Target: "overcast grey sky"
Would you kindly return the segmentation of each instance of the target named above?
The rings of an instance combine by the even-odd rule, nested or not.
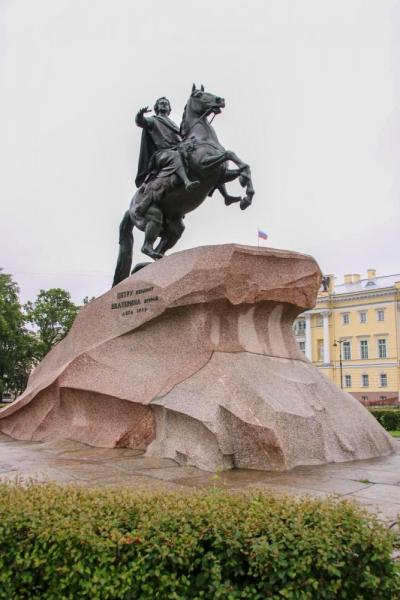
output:
[[[186,232],[174,250],[200,245],[233,242],[257,245],[257,226],[270,233],[267,245],[313,254],[325,273],[363,272],[375,266],[380,274],[400,272],[399,214],[400,92],[399,2],[386,0],[205,0],[200,3],[187,0],[139,2],[135,0],[0,0],[0,200],[1,204],[0,265],[20,283],[22,300],[32,299],[41,287],[63,287],[71,291],[74,301],[106,291],[112,279],[118,248],[118,225],[134,191],[140,132],[133,119],[140,106],[151,105],[160,94],[170,97],[174,121],[179,121],[193,81],[226,98],[226,108],[213,122],[221,142],[251,165],[256,193],[252,207],[242,213],[236,204],[227,208],[217,193],[186,219]],[[134,261],[140,260],[141,233],[135,230]],[[232,192],[239,191],[235,184],[229,184]]]

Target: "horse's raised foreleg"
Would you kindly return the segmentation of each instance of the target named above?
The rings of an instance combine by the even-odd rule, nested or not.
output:
[[[230,160],[227,156],[228,152],[224,151],[217,154],[205,157],[202,161],[202,166],[206,168],[209,168],[217,166],[221,164],[222,164],[228,160]]]
[[[242,200],[241,196],[233,196],[228,193],[225,183],[222,183],[216,187],[223,197],[224,199],[225,205],[229,206],[228,205],[239,202]]]
[[[241,170],[239,169],[228,169],[225,173],[223,178],[223,182],[226,183],[233,181],[241,175]]]
[[[220,192],[224,199],[226,205],[228,205],[239,202],[242,210],[246,208],[251,204],[252,198],[254,195],[254,189],[252,183],[250,169],[248,165],[243,162],[240,168],[227,170],[225,173],[221,183],[214,188],[209,194],[211,196],[216,189]],[[238,177],[242,187],[246,187],[246,195],[243,199],[241,196],[231,196],[226,189],[226,183],[232,181]],[[234,161],[230,158],[228,159]]]
[[[251,204],[255,191],[252,182],[250,168],[248,164],[243,162],[234,152],[229,150],[205,158],[202,162],[203,166],[208,168],[216,166],[230,160],[237,165],[239,172],[239,181],[242,187],[246,187],[246,196],[241,200],[240,205],[241,209],[243,210]]]
[[[124,279],[129,276],[132,262],[133,240],[133,225],[129,211],[126,211],[120,225],[119,234],[119,253],[116,267],[112,287],[116,285]]]
[[[238,177],[239,177],[241,173],[240,169],[233,169],[229,170],[226,170],[223,177],[221,178],[220,183],[215,186],[207,195],[212,196],[216,189],[219,191],[223,197],[227,206],[233,203],[238,202],[242,200],[241,196],[231,196],[228,192],[225,184],[232,181]]]
[[[241,201],[240,206],[243,211],[246,208],[251,205],[254,194],[255,193],[251,177],[251,173],[249,165],[243,162],[234,152],[230,151],[226,151],[227,159],[231,161],[238,166],[240,172],[239,177],[239,181],[242,187],[246,187],[246,196]]]
[[[225,184],[234,180],[241,175],[241,169],[230,169],[225,172],[223,179],[223,183],[218,186],[217,188],[223,197],[226,205],[228,205],[239,202],[242,200],[241,196],[233,196],[229,194],[226,188]]]

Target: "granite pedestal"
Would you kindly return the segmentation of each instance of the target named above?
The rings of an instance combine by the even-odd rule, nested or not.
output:
[[[195,466],[209,471],[230,469],[234,467],[267,470],[287,470],[300,465],[313,465],[377,457],[394,452],[394,442],[362,405],[327,379],[309,362],[298,348],[292,332],[293,322],[297,315],[314,306],[321,279],[321,273],[314,259],[308,256],[286,251],[229,244],[196,248],[173,254],[146,267],[81,309],[68,336],[51,351],[31,375],[26,391],[11,405],[0,410],[0,431],[19,440],[46,441],[68,439],[99,447],[124,447],[144,450],[147,457],[171,458],[180,465]]]

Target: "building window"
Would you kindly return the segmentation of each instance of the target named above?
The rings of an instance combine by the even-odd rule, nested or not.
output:
[[[317,314],[316,319],[316,326],[318,327],[322,327],[323,325],[323,316],[321,314]]]
[[[387,387],[387,374],[385,373],[381,373],[380,376],[380,386],[383,387]]]
[[[360,319],[360,323],[366,323],[367,321],[367,313],[364,311],[363,311],[359,313]]]
[[[365,360],[368,359],[368,341],[366,340],[361,340],[360,343],[360,358]]]
[[[323,361],[324,359],[324,347],[323,340],[319,339],[318,341],[317,339],[317,347],[318,357],[318,361]]]
[[[350,317],[349,313],[343,313],[342,316],[342,324],[344,325],[348,325],[350,321]]]
[[[297,333],[304,333],[306,328],[306,324],[305,320],[299,320],[301,321],[297,321],[296,325],[296,329]]]
[[[343,360],[351,360],[351,345],[350,341],[345,341],[342,343],[343,349]]]
[[[378,339],[378,354],[379,358],[387,358],[387,348],[386,339]]]
[[[379,400],[381,401],[385,401],[387,400],[387,396],[381,395],[383,396],[379,396]]]
[[[362,387],[369,387],[369,375],[367,374],[363,374],[362,377]]]
[[[384,321],[384,310],[382,309],[378,309],[377,312],[377,320],[380,321]]]
[[[299,348],[304,354],[305,352],[305,341],[300,341],[299,344]]]
[[[351,375],[345,375],[344,381],[345,385],[346,388],[350,388],[351,386]]]
[[[364,395],[363,395],[361,399],[362,399],[363,402],[367,402],[368,400],[368,396]]]

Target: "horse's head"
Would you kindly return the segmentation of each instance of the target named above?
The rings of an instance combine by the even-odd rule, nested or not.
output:
[[[224,98],[215,95],[204,91],[204,87],[205,86],[201,85],[200,89],[196,89],[195,83],[193,85],[190,100],[190,107],[191,111],[197,115],[219,114],[221,111],[221,109],[225,107],[225,102]]]

